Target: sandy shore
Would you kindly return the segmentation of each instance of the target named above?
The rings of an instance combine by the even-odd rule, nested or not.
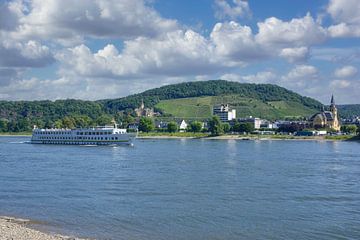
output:
[[[0,240],[81,240],[80,238],[70,237],[69,236],[53,235],[45,233],[29,228],[28,226],[31,222],[25,219],[17,219],[15,218],[2,216],[0,219]]]

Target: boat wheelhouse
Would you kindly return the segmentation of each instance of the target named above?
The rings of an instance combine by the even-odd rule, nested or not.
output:
[[[114,126],[102,126],[90,128],[82,129],[81,128],[75,129],[39,129],[34,127],[32,134],[31,143],[38,144],[56,144],[79,145],[115,145],[126,144],[131,145],[136,134],[131,133],[127,133],[127,129],[119,129],[115,123]]]

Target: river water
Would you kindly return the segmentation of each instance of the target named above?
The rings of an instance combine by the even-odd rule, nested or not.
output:
[[[353,142],[301,141],[255,141],[178,139],[174,140],[136,140],[134,147],[35,145],[23,143],[30,139],[26,137],[0,137],[0,214],[32,219],[43,223],[34,226],[47,231],[100,239],[154,240],[169,239],[179,240],[224,239],[360,239],[360,143]]]

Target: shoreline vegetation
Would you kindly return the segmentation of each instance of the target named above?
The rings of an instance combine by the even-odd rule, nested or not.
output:
[[[31,224],[37,223],[30,220],[4,216],[0,216],[0,240],[8,240],[12,239],[17,240],[70,240],[86,240],[71,236],[67,236],[56,234],[52,234],[39,231],[31,228]]]
[[[139,139],[178,139],[185,138],[192,139],[225,140],[316,140],[339,141],[359,141],[360,139],[358,136],[351,135],[317,136],[305,136],[283,135],[278,134],[274,135],[248,134],[227,134],[216,136],[214,136],[208,133],[179,132],[172,133],[166,132],[140,132],[137,137]],[[6,132],[4,133],[0,133],[0,136],[9,137],[15,136],[22,137],[26,137],[31,136],[32,132]]]

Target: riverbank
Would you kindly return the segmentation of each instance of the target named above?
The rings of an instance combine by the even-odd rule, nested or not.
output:
[[[81,240],[83,239],[68,236],[64,236],[56,234],[56,235],[45,233],[33,229],[28,226],[31,224],[31,221],[26,219],[19,219],[10,217],[0,216],[0,240]]]
[[[139,139],[177,139],[185,138],[196,139],[219,140],[308,140],[339,141],[343,141],[356,140],[353,136],[349,135],[329,136],[304,136],[282,135],[260,135],[254,134],[242,135],[234,134],[228,135],[212,136],[208,134],[204,133],[193,133],[189,132],[183,133],[158,133],[154,132],[152,133],[140,133],[138,136]]]

